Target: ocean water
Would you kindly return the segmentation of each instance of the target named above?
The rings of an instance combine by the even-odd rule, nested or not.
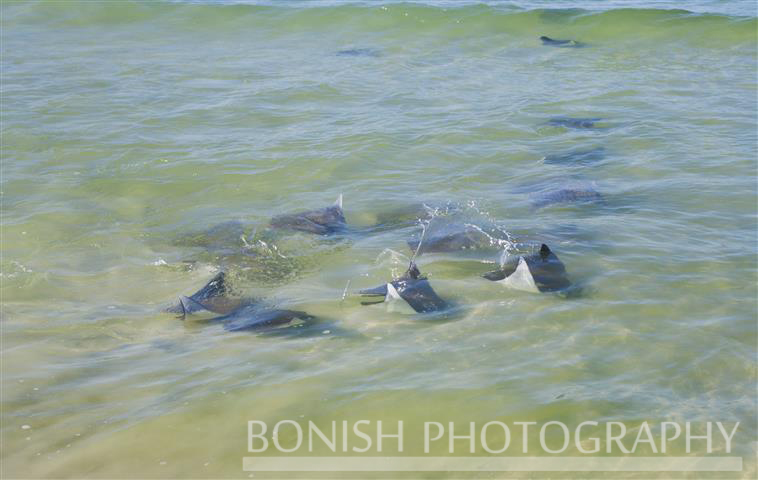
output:
[[[743,457],[743,471],[708,476],[755,479],[757,304],[757,10],[753,1],[429,2],[2,2],[0,9],[2,269],[2,475],[7,478],[247,478],[240,462],[247,454],[247,421],[310,420],[325,428],[334,420],[405,421],[410,433],[420,422],[561,421],[573,427],[582,422],[741,422],[730,454]],[[353,293],[402,274],[411,254],[405,241],[421,231],[413,220],[367,234],[366,226],[401,219],[398,212],[418,204],[455,206],[466,221],[493,226],[507,241],[546,242],[561,258],[579,295],[542,295],[509,290],[479,277],[496,266],[497,251],[421,255],[416,260],[439,295],[457,305],[449,316],[412,315],[361,304]],[[162,310],[205,284],[220,267],[236,273],[240,285],[275,305],[315,314],[318,324],[266,334],[225,332],[218,324],[178,319]],[[347,222],[359,233],[335,237],[266,236],[271,216],[329,205],[342,193]],[[602,194],[603,202],[540,206],[540,195],[578,184]],[[548,123],[553,117],[600,118],[595,128],[576,129]],[[544,161],[546,156],[595,149],[587,161]],[[581,41],[585,48],[543,47],[540,36]],[[405,455],[424,455],[409,438]],[[683,478],[671,473],[648,473],[644,477]],[[667,455],[685,455],[681,444]]]

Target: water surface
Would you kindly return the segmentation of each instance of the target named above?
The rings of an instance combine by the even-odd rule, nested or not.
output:
[[[756,14],[753,2],[650,2],[495,3],[447,2],[402,3],[8,2],[2,4],[2,336],[3,472],[10,477],[170,478],[243,476],[247,420],[304,419],[327,425],[333,420],[478,421],[644,421],[741,421],[735,451],[745,458],[744,478],[755,477],[756,398]],[[278,337],[228,333],[218,326],[181,321],[160,310],[210,280],[220,263],[195,234],[228,221],[241,222],[246,241],[258,236],[271,216],[330,204],[341,193],[350,225],[369,226],[385,211],[420,202],[441,205],[451,202],[517,236],[549,242],[584,293],[574,298],[509,291],[478,277],[495,259],[439,255],[418,257],[438,293],[461,307],[452,318],[436,321],[362,306],[344,293],[379,284],[404,270],[416,225],[338,239],[286,236],[265,248],[279,247],[288,259],[248,265],[247,287],[276,304],[316,314],[323,322],[312,334]],[[589,182],[607,200],[601,205],[553,205],[535,210],[532,192],[571,182]],[[587,165],[543,162],[545,156],[602,147],[605,158]],[[601,118],[600,128],[568,128],[547,124],[554,117]],[[542,47],[539,35],[582,41],[587,48]],[[224,238],[233,250],[244,247],[237,233]]]

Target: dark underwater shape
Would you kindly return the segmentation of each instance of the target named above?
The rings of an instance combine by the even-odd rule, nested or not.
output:
[[[603,119],[601,118],[583,118],[561,117],[553,117],[548,120],[547,125],[555,126],[578,129],[590,129],[596,127],[596,123]]]
[[[367,57],[379,57],[380,55],[379,51],[371,48],[350,48],[348,49],[343,49],[336,52],[337,57],[338,56]]]
[[[342,207],[342,195],[340,195],[334,205],[319,209],[289,214],[280,215],[272,218],[270,222],[271,227],[277,229],[290,230],[323,235],[327,235],[344,232],[347,226]]]
[[[606,151],[604,147],[596,147],[594,148],[573,150],[557,154],[551,154],[544,157],[543,162],[546,164],[570,165],[577,166],[586,166],[594,164],[603,160],[606,156]]]
[[[260,305],[251,304],[243,307],[236,311],[228,315],[214,319],[224,322],[224,329],[228,331],[234,331],[253,330],[260,329],[288,324],[296,320],[301,320],[307,323],[317,318],[304,312],[300,311],[281,309],[275,309]]]
[[[483,277],[489,280],[501,282],[510,287],[521,290],[536,292],[554,292],[564,290],[571,286],[564,265],[546,244],[542,244],[539,252],[528,255],[507,257],[500,269],[484,274]]]
[[[381,211],[376,214],[376,223],[370,229],[377,232],[401,228],[418,225],[421,221],[428,221],[432,216],[432,208],[423,203],[412,203]]]
[[[494,238],[486,233],[480,228],[469,224],[455,223],[451,223],[438,228],[431,232],[427,232],[423,239],[421,249],[417,251],[419,242],[419,238],[413,238],[407,241],[408,247],[419,255],[423,253],[435,253],[452,252],[466,250],[475,250],[498,249],[499,247]]]
[[[427,222],[436,217],[450,215],[461,210],[461,206],[454,202],[436,203],[418,202],[387,208],[376,213],[376,223],[364,230],[373,233],[414,226]]]
[[[227,285],[224,272],[220,272],[196,293],[188,297],[182,295],[178,305],[168,309],[169,312],[176,313],[183,319],[189,314],[204,310],[221,315],[207,321],[222,322],[226,331],[234,331],[260,329],[288,324],[297,319],[310,322],[316,318],[304,312],[271,308],[255,300],[229,296],[230,291]]]
[[[593,203],[603,205],[605,204],[605,199],[600,193],[591,188],[567,188],[543,193],[536,196],[532,203],[535,208],[543,208],[551,205],[562,204],[574,204]]]
[[[541,36],[540,39],[544,45],[549,46],[574,48],[578,48],[586,46],[586,44],[573,40],[563,40],[553,39],[549,37],[545,36]]]
[[[236,221],[227,221],[213,226],[210,228],[183,235],[175,240],[175,245],[190,247],[201,247],[206,251],[212,252],[215,254],[224,255],[236,251],[241,237],[248,233],[243,223]]]
[[[429,283],[426,277],[422,276],[416,264],[412,262],[404,275],[388,283],[378,287],[358,291],[364,297],[383,297],[374,301],[363,301],[362,305],[369,305],[399,298],[403,300],[418,313],[437,312],[448,309],[450,305],[436,294]]]

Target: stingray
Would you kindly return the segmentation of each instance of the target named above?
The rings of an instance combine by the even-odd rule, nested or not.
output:
[[[534,209],[539,209],[554,205],[606,205],[604,196],[598,192],[596,182],[581,175],[557,175],[550,177],[544,178],[536,182],[526,183],[515,188],[515,192],[528,194],[530,203]]]
[[[439,209],[420,202],[385,209],[376,213],[375,224],[368,228],[372,233],[404,228],[418,225],[421,222],[429,221]],[[442,208],[452,208],[450,205]]]
[[[499,269],[482,275],[486,279],[501,283],[513,289],[534,292],[556,292],[565,290],[571,286],[564,265],[546,244],[542,244],[540,250],[536,253],[525,255],[512,255],[504,254]]]
[[[364,305],[368,305],[399,300],[409,305],[414,311],[421,313],[440,312],[450,308],[450,304],[438,296],[431,286],[427,278],[422,275],[415,263],[411,261],[408,270],[400,277],[378,287],[360,290],[359,294],[365,297],[372,297],[376,300],[360,302]]]
[[[417,202],[407,204],[391,206],[383,205],[383,208],[375,213],[375,220],[374,224],[363,228],[353,229],[354,232],[366,235],[371,234],[417,226],[420,224],[424,224],[439,216],[446,216],[458,212],[462,209],[461,205],[454,202],[437,203],[435,202]]]
[[[170,310],[183,316],[200,310],[232,316],[221,320],[229,322],[228,328],[248,325],[286,323],[286,312],[274,312],[276,318],[269,318],[272,310],[261,303],[229,293],[228,285],[242,285],[246,284],[272,286],[286,283],[323,263],[325,255],[346,248],[346,242],[321,241],[311,236],[288,235],[289,230],[326,235],[347,229],[342,208],[342,194],[336,203],[321,209],[274,217],[271,221],[272,228],[245,227],[240,221],[226,222],[205,230],[182,236],[175,243],[180,246],[193,247],[192,258],[183,262],[190,270],[196,265],[212,265],[223,272],[195,294],[180,298],[180,303]],[[308,318],[299,312],[295,317]]]
[[[174,245],[182,247],[187,247],[200,248],[206,255],[221,256],[233,255],[239,252],[241,244],[241,238],[251,234],[252,230],[239,221],[236,220],[223,222],[206,229],[194,231],[186,234],[182,234],[173,240]]]
[[[541,36],[540,39],[544,45],[549,46],[568,48],[579,48],[584,47],[587,45],[579,41],[574,40],[563,40],[553,39],[549,37],[545,36]]]
[[[589,129],[596,128],[596,123],[602,120],[602,118],[585,118],[563,117],[553,117],[548,120],[547,125],[577,129]]]
[[[180,296],[178,305],[168,308],[167,312],[176,313],[183,321],[187,315],[202,311],[206,311],[220,315],[207,321],[222,323],[226,331],[254,330],[263,329],[289,324],[296,320],[300,320],[307,323],[314,321],[315,317],[304,312],[299,311],[274,308],[256,299],[240,297],[233,294],[227,284],[225,273],[221,272],[215,276],[203,287],[191,296]]]
[[[250,304],[237,310],[232,313],[216,319],[224,323],[224,330],[231,331],[258,330],[290,324],[295,321],[299,320],[306,324],[309,324],[316,320],[316,317],[305,312],[285,309],[277,309],[262,305]]]
[[[414,253],[414,256],[427,253],[462,252],[480,251],[478,252],[499,251],[508,243],[508,234],[496,225],[485,215],[472,206],[470,209],[462,210],[458,209],[449,211],[440,216],[432,215],[426,223],[422,222],[422,232],[407,240],[407,244]]]
[[[430,253],[451,252],[471,250],[498,250],[500,247],[499,240],[488,234],[480,227],[472,224],[458,223],[450,223],[434,229],[432,232],[427,232],[422,242],[417,238],[408,239],[407,243],[411,250],[417,251],[419,256],[423,253]],[[421,248],[418,247],[421,242]]]
[[[380,55],[379,51],[375,49],[371,48],[349,48],[347,49],[343,49],[336,52],[337,56],[366,57],[379,57]]]
[[[550,154],[544,157],[543,162],[546,164],[573,165],[574,166],[586,166],[594,164],[605,159],[606,151],[604,147],[596,147],[594,148],[576,149],[562,153],[554,154]]]
[[[336,203],[321,209],[277,216],[270,220],[271,228],[261,228],[255,225],[246,226],[238,221],[225,222],[206,229],[183,235],[175,241],[176,245],[194,248],[191,258],[184,263],[191,264],[209,264],[219,268],[234,277],[234,281],[245,279],[258,285],[278,285],[286,282],[313,268],[322,262],[324,253],[346,248],[345,242],[323,242],[319,237],[332,237],[339,233],[349,233],[341,207],[342,199],[341,194]],[[290,235],[291,232],[302,232],[315,235]],[[338,240],[343,240],[345,236],[337,236]]]
[[[275,229],[289,230],[322,235],[328,235],[345,232],[347,227],[342,206],[342,196],[341,194],[333,205],[319,209],[300,212],[292,214],[286,214],[273,217],[270,222],[270,226]]]
[[[549,191],[538,194],[532,201],[533,207],[537,209],[559,204],[594,204],[605,205],[605,198],[598,192],[590,187],[567,188]]]

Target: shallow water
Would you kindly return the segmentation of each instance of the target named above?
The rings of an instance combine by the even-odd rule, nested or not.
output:
[[[677,2],[620,3],[572,2],[549,10],[547,3],[472,4],[467,2],[226,4],[203,2],[142,3],[2,2],[2,404],[3,474],[8,477],[243,477],[247,420],[305,419],[321,424],[354,419],[455,422],[520,421],[741,422],[734,449],[745,461],[741,478],[756,475],[756,113],[756,14],[753,2],[694,2],[683,11]],[[575,298],[510,291],[477,276],[493,267],[498,255],[421,255],[417,261],[439,294],[459,306],[448,318],[427,318],[363,306],[348,293],[379,284],[404,271],[410,252],[405,241],[420,232],[415,224],[334,239],[296,235],[263,239],[264,264],[215,252],[187,239],[224,222],[241,221],[245,241],[258,240],[271,216],[330,204],[342,192],[348,225],[366,228],[389,210],[423,202],[436,206],[451,202],[523,239],[548,242],[583,293]],[[322,323],[296,335],[231,334],[216,325],[180,320],[160,310],[202,286],[220,266],[247,265],[246,287],[276,305],[316,314]],[[603,205],[563,204],[534,209],[531,190],[589,181],[604,197]],[[605,159],[589,165],[543,163],[544,156],[603,146]],[[548,124],[553,117],[602,118],[596,128],[573,129]],[[542,47],[539,35],[586,42],[587,48]],[[227,237],[233,251],[245,249],[234,229]]]

